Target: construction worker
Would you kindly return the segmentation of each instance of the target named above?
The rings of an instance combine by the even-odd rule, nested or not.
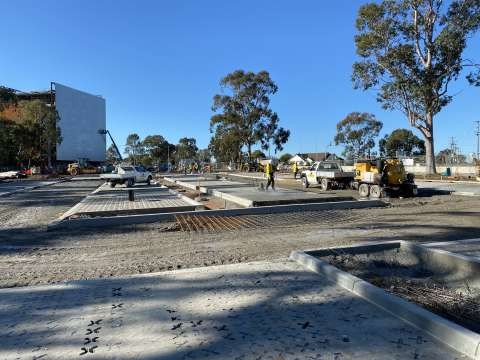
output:
[[[275,185],[274,174],[275,170],[273,165],[271,161],[270,161],[266,164],[265,169],[265,174],[267,178],[267,184],[265,190],[268,190],[268,188],[271,184],[272,190],[275,190]]]
[[[292,170],[294,174],[294,178],[295,180],[298,173],[298,171],[299,171],[297,162],[294,162],[293,167],[292,165]]]

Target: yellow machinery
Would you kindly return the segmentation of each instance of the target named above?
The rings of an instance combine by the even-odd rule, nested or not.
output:
[[[80,174],[94,174],[98,173],[98,168],[90,164],[89,165],[88,159],[79,159],[79,161],[77,162],[68,164],[68,166],[67,170],[70,175],[75,176],[79,175]]]
[[[355,174],[353,184],[354,188],[358,189],[359,193],[361,197],[367,197],[378,198],[383,197],[391,193],[401,196],[409,197],[417,195],[417,187],[414,182],[414,174],[407,174],[402,162],[398,159],[392,158],[390,159],[368,160],[358,161],[355,165]]]
[[[250,162],[246,162],[241,165],[241,171],[246,172],[262,172],[264,171],[264,167],[262,164],[254,162],[248,163]]]

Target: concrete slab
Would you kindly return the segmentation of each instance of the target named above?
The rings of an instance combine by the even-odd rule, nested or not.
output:
[[[120,278],[70,282],[66,284],[5,289],[0,289],[0,359],[6,359],[133,359],[359,359],[448,359],[461,358],[460,354],[438,342],[422,331],[417,329],[345,290],[335,286],[293,262],[280,260],[273,262],[258,262],[192,269]]]
[[[111,189],[105,184],[88,196],[61,216],[60,220],[82,216],[109,216],[163,213],[183,211],[191,211],[203,208],[201,204],[197,202],[166,188],[158,186],[125,188]],[[135,201],[128,200],[128,190],[134,190]]]
[[[187,181],[183,180],[177,180],[176,183],[179,186],[192,190],[199,191],[204,194],[210,194],[214,190],[219,190],[227,188],[236,188],[253,187],[249,184],[239,182],[224,180],[220,180],[208,179],[206,180],[191,180]]]
[[[327,192],[323,194],[290,189],[276,188],[275,192],[274,190],[263,191],[254,187],[243,187],[239,188],[212,189],[211,193],[212,195],[235,203],[245,207],[292,204],[313,203],[339,201],[347,201],[354,200],[351,196],[339,196],[331,192]]]

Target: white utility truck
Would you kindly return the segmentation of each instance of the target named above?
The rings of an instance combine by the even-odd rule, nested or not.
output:
[[[349,187],[354,178],[354,172],[344,172],[339,163],[332,161],[325,161],[321,162],[316,162],[307,170],[301,171],[301,179],[303,187],[307,188],[312,185],[320,185],[322,190],[337,189],[344,189]]]
[[[109,174],[102,174],[100,177],[108,182],[112,188],[119,184],[126,184],[127,187],[131,187],[136,183],[147,183],[149,186],[153,177],[151,172],[147,171],[143,166],[120,165],[115,168],[116,169]]]

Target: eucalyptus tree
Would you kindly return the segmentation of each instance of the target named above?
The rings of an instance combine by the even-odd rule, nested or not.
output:
[[[214,95],[212,110],[217,113],[211,117],[210,130],[218,136],[222,134],[234,135],[238,137],[241,146],[247,148],[249,159],[252,160],[252,147],[259,142],[263,150],[267,150],[273,145],[275,151],[282,150],[290,135],[289,131],[279,126],[279,117],[270,107],[270,97],[278,91],[278,87],[272,79],[267,71],[261,71],[257,73],[237,70],[221,79],[220,84],[225,93]],[[216,127],[221,127],[221,131],[217,132]]]
[[[355,37],[356,50],[360,60],[353,65],[353,77],[354,87],[365,90],[374,89],[378,92],[377,99],[385,109],[398,110],[404,113],[410,124],[421,132],[425,140],[426,160],[426,170],[428,174],[436,173],[434,147],[434,117],[451,102],[453,97],[449,86],[462,75],[462,70],[474,64],[463,56],[469,37],[478,30],[480,22],[480,0],[384,0],[363,5],[359,10],[356,22],[357,33]],[[475,80],[475,76],[470,76],[471,81]]]

